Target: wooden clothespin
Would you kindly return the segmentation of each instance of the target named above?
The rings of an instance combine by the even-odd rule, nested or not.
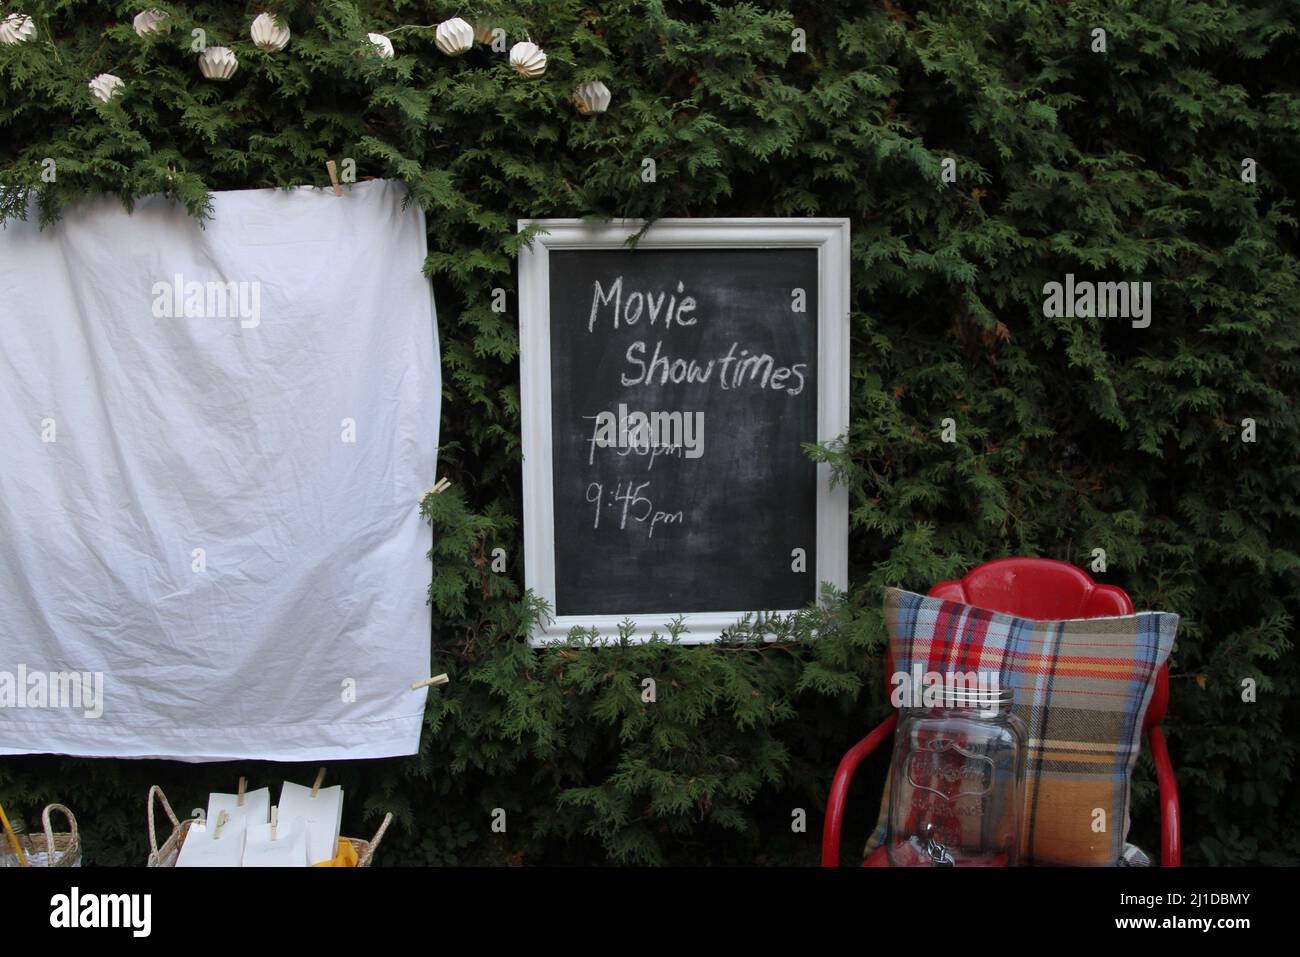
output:
[[[246,783],[247,785],[246,777],[242,776],[239,779],[237,795],[237,807],[244,807],[245,801]]]
[[[336,163],[332,160],[328,160],[326,164],[327,169],[333,190],[336,196],[342,197],[343,193],[341,187],[338,177]]]
[[[219,815],[212,836],[213,840],[219,839],[222,829],[229,819],[228,811],[222,810]]]
[[[416,690],[427,687],[445,684],[449,683],[449,676],[445,673],[435,676],[411,683],[411,690]]]
[[[278,806],[271,806],[270,823],[271,824],[270,837],[271,841],[277,840],[278,814]]]
[[[310,796],[311,799],[315,799],[322,784],[325,777],[326,771],[326,767],[321,767],[319,770],[311,791]]]
[[[430,489],[426,491],[425,496],[432,495],[437,495],[449,488],[451,484],[450,480],[444,477],[436,482]]]

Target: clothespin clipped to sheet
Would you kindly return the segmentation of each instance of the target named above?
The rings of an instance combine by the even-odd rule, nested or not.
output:
[[[328,160],[326,166],[333,190],[336,196],[342,197],[343,193],[338,176],[336,164],[334,160]]]
[[[229,819],[228,811],[222,810],[219,815],[212,836],[213,841],[219,839],[222,829]]]
[[[270,824],[271,828],[270,833],[270,837],[271,841],[277,841],[278,813],[278,806],[273,805],[271,808],[270,819]]]
[[[449,677],[445,672],[436,676],[414,682],[410,685],[412,690],[417,690],[427,687],[445,684],[449,683]]]
[[[450,480],[444,477],[436,482],[430,489],[426,491],[425,496],[442,494],[451,484]]]
[[[317,776],[311,790],[310,797],[311,799],[315,799],[322,784],[325,777],[326,771],[326,767],[321,767],[318,772]]]
[[[245,802],[245,795],[247,782],[246,777],[241,776],[238,783],[237,798],[237,807],[243,807]]]

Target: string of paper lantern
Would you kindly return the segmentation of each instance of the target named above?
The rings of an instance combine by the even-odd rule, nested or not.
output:
[[[475,42],[492,43],[496,33],[494,28],[481,24],[475,27],[461,17],[454,17],[433,26],[435,47],[444,55],[459,56],[469,51]],[[255,46],[268,53],[281,52],[290,43],[291,32],[287,24],[274,14],[262,11],[251,21],[249,35]],[[546,72],[548,56],[540,46],[527,39],[511,45],[508,58],[511,68],[521,76],[530,79],[540,77]],[[227,81],[238,71],[238,57],[229,47],[218,45],[205,48],[198,57],[198,69],[205,78],[216,81]],[[589,81],[576,86],[571,98],[579,112],[585,115],[604,113],[610,104],[613,95],[602,81]],[[0,20],[0,44],[13,45],[30,41],[36,35],[36,26],[31,17],[21,13],[11,13]],[[135,15],[132,22],[133,31],[143,39],[168,33],[172,27],[170,14],[157,9],[147,9]],[[111,73],[102,73],[90,80],[88,86],[94,98],[106,103],[121,95],[126,82]],[[384,60],[396,56],[392,41],[385,33],[369,32],[366,37],[374,52]]]
[[[475,41],[486,44],[494,41],[494,28],[485,24],[471,25],[462,18],[456,17],[435,25],[435,45],[443,54],[457,56],[469,51]],[[545,74],[548,58],[543,49],[529,39],[514,44],[509,50],[509,61],[512,68],[525,78],[535,78]],[[612,94],[606,84],[597,80],[580,84],[573,92],[572,99],[578,111],[584,115],[592,115],[606,112],[612,100]]]
[[[475,41],[489,45],[495,38],[495,29],[483,22],[472,25],[459,16],[434,25],[435,44],[439,51],[448,56],[459,56],[469,51]],[[547,69],[548,57],[542,48],[529,39],[515,43],[509,50],[509,63],[516,72],[526,78],[535,78],[543,75]],[[580,84],[574,90],[571,98],[579,112],[586,116],[606,112],[612,100],[612,93],[604,83],[597,80]],[[371,33],[372,42],[387,38]],[[386,55],[391,56],[391,42],[387,42]],[[395,29],[430,29],[412,26]]]

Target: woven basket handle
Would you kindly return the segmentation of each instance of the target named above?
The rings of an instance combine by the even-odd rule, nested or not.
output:
[[[373,839],[369,843],[366,852],[358,862],[358,867],[364,867],[369,866],[374,854],[391,822],[393,815],[389,811],[385,816]]]
[[[44,808],[41,818],[46,842],[46,849],[52,863],[55,856],[55,845],[52,825],[50,817],[51,811],[57,811],[63,814],[69,824],[70,833],[73,840],[77,839],[78,827],[74,814],[66,806],[56,803],[51,803]]]
[[[164,810],[174,830],[180,823],[159,785],[152,785],[149,793],[147,807],[148,834],[151,851],[151,856],[156,856],[158,852],[158,845],[156,839],[154,805],[155,795],[161,802]]]

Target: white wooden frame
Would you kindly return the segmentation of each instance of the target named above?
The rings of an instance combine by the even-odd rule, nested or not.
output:
[[[521,397],[526,585],[554,609],[556,604],[551,387],[549,250],[625,248],[629,238],[645,226],[641,220],[620,220],[595,223],[569,219],[519,220],[518,229],[540,225],[545,231],[519,252],[521,367]],[[657,219],[638,241],[636,248],[709,249],[812,248],[818,252],[818,354],[817,439],[826,443],[846,434],[849,423],[849,220],[828,218]],[[830,465],[817,464],[817,546],[813,569],[819,595],[822,582],[847,589],[848,495],[844,486],[832,488]],[[663,637],[675,613],[657,613],[563,616],[552,618],[530,637],[534,647],[566,640],[572,627],[596,628],[603,637],[617,637],[621,623],[631,618],[637,624],[632,639],[645,642],[655,630]],[[685,643],[717,642],[723,631],[748,614],[766,611],[787,614],[795,609],[745,609],[681,614],[688,630],[680,639]]]

